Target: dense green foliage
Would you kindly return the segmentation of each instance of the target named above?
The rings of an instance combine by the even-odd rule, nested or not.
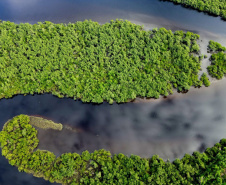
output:
[[[30,125],[29,122],[30,121],[29,116],[24,115],[20,115],[15,117],[5,125],[4,129],[0,133],[0,140],[2,151],[2,155],[8,159],[10,164],[18,167],[19,171],[23,171],[33,173],[37,176],[42,177],[48,177],[47,171],[52,165],[56,158],[54,154],[48,151],[42,151],[38,150],[34,152],[34,150],[38,145],[39,141],[37,137],[37,130]],[[44,173],[41,176],[40,172]]]
[[[184,5],[186,7],[190,7],[194,9],[196,9],[200,11],[206,12],[210,14],[216,15],[217,16],[221,16],[222,18],[226,20],[226,0],[166,0],[168,1],[172,1],[176,3]]]
[[[211,83],[210,82],[208,78],[206,73],[203,73],[200,79],[200,82],[201,80],[206,87],[210,86]]]
[[[38,144],[37,134],[37,130],[29,124],[29,116],[23,115],[19,115],[6,123],[3,129],[0,133],[0,142],[2,150],[2,155],[8,159],[10,164],[18,167],[19,171],[24,171],[28,173],[32,173],[38,177],[42,177],[51,182],[58,182],[58,183],[75,185],[80,184],[92,185],[103,184],[116,185],[120,184],[131,185],[143,185],[147,184],[156,185],[194,185],[199,184],[220,185],[226,182],[225,174],[226,164],[226,139],[223,139],[212,148],[207,148],[204,153],[195,152],[191,155],[187,154],[181,159],[177,159],[171,163],[170,161],[165,162],[156,155],[155,155],[149,159],[133,155],[129,157],[122,154],[116,154],[112,156],[110,152],[103,150],[99,150],[92,153],[85,151],[80,155],[76,153],[66,153],[56,158],[54,154],[48,151],[38,150],[34,151]]]
[[[211,65],[207,67],[208,71],[208,72],[211,76],[221,80],[226,73],[226,52],[223,51],[226,51],[226,47],[220,46],[222,45],[218,43],[213,41],[210,41],[209,44],[208,49],[213,52],[214,52],[211,56],[210,61],[211,59]]]
[[[100,26],[97,22],[88,21],[66,24],[54,24],[50,22],[40,23],[32,25],[27,23],[23,24],[17,24],[10,22],[0,22],[0,98],[6,98],[11,97],[16,94],[28,94],[49,92],[60,97],[66,96],[76,99],[80,99],[84,102],[90,102],[101,103],[104,99],[110,103],[117,102],[125,102],[129,100],[134,99],[138,96],[147,97],[159,98],[159,94],[167,96],[175,87],[180,91],[185,91],[189,90],[190,86],[200,86],[201,82],[198,78],[198,73],[200,69],[200,62],[199,57],[194,55],[199,53],[199,47],[196,41],[200,36],[190,32],[177,31],[173,33],[169,30],[162,28],[149,31],[144,31],[141,26],[133,24],[128,21],[117,20]]]
[[[208,47],[208,51],[213,52],[222,51],[226,51],[226,47],[224,47],[220,44],[212,40],[210,40],[209,43]]]

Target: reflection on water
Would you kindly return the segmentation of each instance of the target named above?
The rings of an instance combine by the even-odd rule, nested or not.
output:
[[[226,101],[225,86],[226,80],[214,82],[211,87],[207,88],[193,89],[186,94],[175,94],[166,99],[156,100],[140,103],[117,104],[109,105],[105,103],[101,105],[83,104],[79,101],[76,102],[71,99],[59,99],[50,95],[45,95],[25,96],[20,95],[8,100],[4,99],[0,101],[0,120],[1,128],[6,121],[19,114],[40,115],[52,120],[58,122],[68,125],[79,131],[76,133],[66,129],[60,133],[51,132],[46,135],[44,131],[39,133],[40,143],[39,148],[52,150],[57,155],[66,152],[76,152],[80,153],[87,148],[91,153],[93,150],[102,148],[109,150],[113,153],[135,154],[145,157],[149,157],[154,154],[158,154],[163,158],[172,160],[178,157],[182,157],[186,153],[191,153],[196,150],[203,151],[205,147],[210,147],[224,137],[226,138],[226,128],[225,121]],[[208,16],[203,13],[173,5],[173,3],[154,0],[79,0],[0,0],[0,19],[13,21],[17,23],[24,22],[34,23],[48,20],[56,23],[81,21],[88,19],[104,23],[117,18],[127,19],[138,24],[144,25],[145,29],[151,29],[155,27],[165,27],[174,31],[180,29],[192,31],[201,35],[200,45],[202,53],[205,54],[207,45],[209,40],[215,40],[226,46],[226,23],[219,18]],[[28,174],[24,173],[19,173],[17,169],[9,165],[6,159],[0,156],[0,185],[44,185],[51,184],[41,179],[35,178]],[[207,60],[202,63],[204,67],[209,64]],[[134,102],[141,102],[140,99]]]
[[[103,23],[108,22],[112,19],[121,18],[140,22],[143,24],[150,23],[154,26],[163,26],[167,28],[176,28],[190,30],[205,31],[226,36],[226,23],[218,17],[209,16],[194,10],[183,8],[170,2],[162,2],[158,0],[107,0],[47,0],[0,0],[0,19],[13,21],[17,23],[24,22],[36,23],[37,22],[46,20],[58,23],[65,22],[65,23],[78,21],[82,21],[86,19],[91,19]]]
[[[56,122],[68,125],[80,131],[78,133],[65,129],[62,133],[50,131],[48,135],[41,131],[39,135],[40,143],[39,148],[51,150],[57,155],[66,152],[75,152],[80,153],[84,150],[92,151],[103,148],[109,150],[113,153],[135,154],[144,157],[148,157],[157,154],[164,159],[168,159],[172,160],[178,157],[182,157],[186,153],[191,153],[196,150],[203,151],[207,147],[211,147],[222,138],[226,137],[226,119],[225,115],[226,107],[226,100],[225,87],[226,79],[215,83],[211,86],[207,88],[193,89],[186,94],[175,94],[166,99],[158,100],[154,100],[150,102],[140,103],[115,104],[111,105],[104,103],[100,105],[84,104],[79,101],[75,101],[67,98],[61,99],[47,94],[45,95],[24,96],[20,95],[8,100],[4,99],[0,101],[0,107],[1,127],[9,119],[18,114],[41,115]],[[18,178],[18,184],[31,184],[30,178],[32,178],[32,183],[39,183],[41,179],[33,178],[28,174],[16,173],[17,169],[10,166],[2,156],[0,159],[0,184],[7,185],[11,182],[9,174],[12,174]]]

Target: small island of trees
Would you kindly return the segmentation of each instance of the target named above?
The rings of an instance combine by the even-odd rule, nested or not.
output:
[[[38,149],[34,151],[37,148],[39,141],[37,137],[37,131],[30,123],[30,117],[26,115],[19,115],[6,122],[0,134],[0,144],[2,151],[2,155],[6,157],[11,165],[17,167],[19,171],[23,172],[30,173],[37,177],[41,177],[51,182],[55,182],[67,185],[74,185],[83,184],[87,185],[104,184],[144,185],[149,184],[155,185],[164,184],[182,185],[189,184],[207,184],[211,185],[216,184],[222,184],[226,183],[226,139],[222,139],[219,143],[217,143],[211,148],[207,148],[204,153],[195,152],[191,155],[187,154],[186,153],[182,159],[175,159],[172,163],[168,161],[164,161],[157,155],[155,155],[150,158],[144,158],[134,155],[127,156],[121,153],[113,155],[108,151],[102,149],[91,153],[85,151],[80,155],[76,153],[65,153],[58,157],[55,156],[52,152]],[[55,123],[53,129],[55,129]]]

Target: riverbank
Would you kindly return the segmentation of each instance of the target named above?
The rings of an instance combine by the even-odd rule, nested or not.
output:
[[[156,172],[156,164],[161,164],[161,170],[165,170],[164,179],[161,179],[162,182],[177,183],[190,182],[196,184],[199,182],[218,182],[220,181],[225,182],[225,174],[224,174],[226,166],[222,159],[225,159],[225,153],[226,139],[222,139],[219,143],[217,143],[211,148],[207,148],[204,153],[195,152],[191,155],[185,154],[183,158],[174,160],[172,163],[168,161],[163,161],[157,154],[149,158],[142,158],[132,154],[129,157],[121,153],[119,154],[113,155],[108,151],[102,149],[100,150],[96,150],[92,153],[85,151],[80,155],[76,153],[65,153],[58,157],[48,150],[35,150],[39,142],[37,135],[37,130],[29,124],[30,121],[29,116],[24,115],[20,115],[13,118],[9,121],[4,129],[0,133],[0,139],[2,151],[2,155],[6,157],[11,165],[17,167],[21,171],[32,174],[36,177],[41,177],[51,182],[55,182],[63,184],[92,184],[109,183],[110,180],[113,183],[126,182],[123,184],[140,183],[155,183],[159,179],[158,176],[162,176],[162,172],[158,170]],[[120,175],[118,172],[118,168],[120,168]],[[172,169],[174,171],[172,179]],[[216,170],[215,166],[219,166]],[[210,170],[212,175],[209,174]]]

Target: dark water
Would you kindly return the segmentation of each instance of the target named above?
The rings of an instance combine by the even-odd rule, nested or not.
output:
[[[225,80],[215,83],[209,88],[194,89],[186,94],[175,94],[164,100],[155,100],[144,103],[138,103],[116,104],[110,105],[106,103],[99,105],[86,104],[70,99],[61,99],[48,95],[23,96],[19,95],[11,99],[2,99],[0,102],[0,121],[1,127],[9,119],[18,114],[39,115],[65,125],[69,125],[80,130],[80,133],[74,133],[66,132],[56,135],[52,132],[48,135],[39,135],[41,141],[40,148],[53,151],[57,156],[64,152],[80,152],[87,149],[91,152],[96,149],[104,148],[114,153],[135,154],[144,157],[149,157],[158,153],[160,157],[171,160],[182,157],[186,152],[191,154],[196,150],[203,152],[204,148],[213,146],[218,141],[226,136],[225,132],[226,128],[226,118],[225,114],[226,108]],[[36,178],[24,173],[19,173],[16,168],[10,166],[4,158],[0,156],[0,184],[3,185],[50,184],[43,180]]]
[[[59,99],[50,95],[25,96],[20,95],[8,100],[4,99],[0,101],[0,120],[1,128],[6,121],[14,116],[19,114],[40,115],[59,123],[81,129],[79,133],[73,133],[66,130],[59,135],[53,132],[48,134],[40,133],[40,148],[54,151],[57,156],[64,152],[76,152],[80,153],[87,149],[91,152],[96,149],[104,148],[114,153],[135,154],[144,157],[149,157],[155,154],[159,154],[161,158],[173,160],[178,157],[182,157],[186,153],[191,153],[196,150],[203,151],[205,147],[210,147],[222,138],[226,137],[226,119],[225,115],[226,109],[226,98],[225,89],[226,80],[214,83],[210,88],[195,89],[186,94],[176,94],[164,100],[159,100],[142,103],[134,103],[109,105],[105,103],[99,106],[90,104],[86,104],[70,99]],[[176,30],[180,29],[193,31],[201,35],[201,51],[204,53],[209,40],[215,40],[226,46],[226,22],[217,17],[209,16],[194,10],[186,9],[169,2],[163,2],[156,0],[125,0],[123,1],[115,0],[21,0],[0,0],[0,20],[6,20],[13,21],[17,23],[24,22],[34,23],[48,20],[57,23],[63,22],[65,23],[85,20],[90,19],[103,23],[108,22],[112,19],[120,18],[129,20],[135,23],[143,25],[147,29],[151,29],[155,27],[165,27],[169,29]],[[46,185],[50,183],[25,173],[19,173],[16,168],[10,166],[5,158],[0,156],[0,185]],[[208,64],[207,60],[203,65],[204,66]]]
[[[0,0],[0,19],[13,21],[17,23],[24,22],[36,23],[36,22],[48,20],[57,23],[65,22],[64,23],[79,21],[82,21],[86,19],[91,19],[103,23],[108,22],[112,19],[121,18],[140,22],[143,24],[150,24],[154,26],[164,26],[168,28],[183,29],[191,30],[213,32],[211,33],[226,35],[226,23],[218,17],[209,16],[190,9],[183,8],[179,5],[175,5],[170,2],[165,2],[157,0],[106,0],[47,0]]]

